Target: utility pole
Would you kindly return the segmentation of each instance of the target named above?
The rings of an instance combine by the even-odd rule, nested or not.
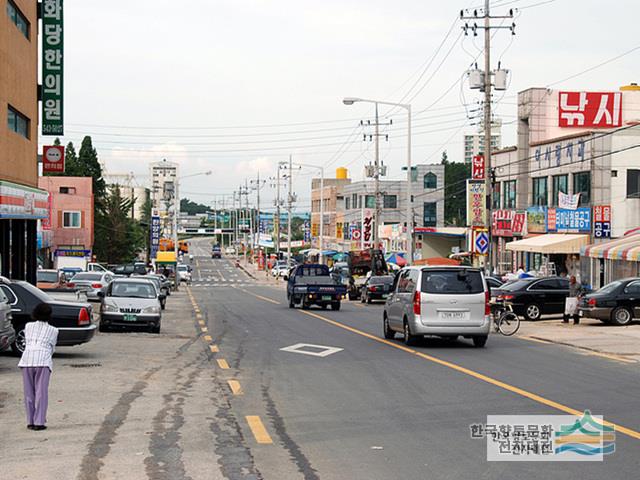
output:
[[[508,26],[491,26],[491,19],[506,19],[513,18],[513,10],[509,10],[509,15],[503,16],[490,16],[490,0],[485,0],[483,16],[479,17],[475,9],[472,16],[465,16],[464,11],[460,11],[460,18],[464,20],[473,20],[484,19],[484,26],[479,26],[475,21],[472,25],[466,24],[462,27],[466,36],[470,29],[476,37],[478,29],[484,29],[484,72],[482,72],[482,85],[471,84],[471,88],[480,88],[484,95],[483,127],[484,131],[484,147],[483,152],[485,169],[484,173],[486,212],[485,226],[489,240],[489,244],[485,258],[485,266],[490,268],[491,256],[490,246],[491,242],[491,226],[493,193],[492,174],[492,147],[491,143],[492,131],[492,85],[497,90],[506,90],[506,72],[500,70],[500,64],[495,72],[491,70],[491,29],[509,29],[515,36],[515,22]],[[496,76],[495,86],[492,82],[492,75]],[[500,74],[500,82],[498,82],[498,74]]]
[[[277,167],[276,190],[276,214],[274,220],[275,245],[276,253],[276,257],[279,261],[280,257],[280,180],[280,167],[279,163]]]
[[[288,211],[287,241],[287,262],[291,262],[291,246],[292,224],[292,204],[293,200],[292,183],[292,155],[289,155],[289,162],[288,167],[289,171],[288,176],[288,203],[287,207]]]

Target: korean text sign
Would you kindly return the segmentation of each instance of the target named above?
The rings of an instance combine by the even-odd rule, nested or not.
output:
[[[622,125],[622,92],[559,92],[559,127],[576,127],[605,128],[618,127]]]
[[[593,207],[594,223],[594,237],[599,238],[611,238],[611,205],[599,205]]]
[[[63,119],[63,0],[43,0],[42,5],[42,135],[64,135]]]
[[[563,209],[558,208],[549,210],[555,210],[555,225],[550,223],[548,229],[550,232],[567,233],[590,233],[591,229],[591,209],[582,207],[575,210]]]
[[[159,247],[161,225],[160,216],[154,215],[151,219],[150,245],[150,258],[156,258]]]
[[[43,167],[43,173],[62,173],[65,171],[65,167],[64,146],[58,145],[53,145],[51,146],[43,146],[43,155],[42,159]]]
[[[467,218],[470,227],[481,227],[486,225],[486,203],[485,182],[479,182],[467,181]]]
[[[472,180],[485,180],[485,161],[483,155],[477,155],[473,156],[472,163]]]

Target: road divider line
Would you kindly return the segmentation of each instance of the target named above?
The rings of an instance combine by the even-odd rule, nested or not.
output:
[[[250,428],[258,444],[272,444],[273,442],[271,438],[259,416],[249,415],[245,417]]]
[[[210,342],[212,341],[212,337],[209,335],[204,335],[203,338],[205,341]]]
[[[205,320],[199,320],[199,325],[204,326],[206,325],[204,321]]]
[[[218,366],[222,369],[228,369],[230,368],[226,360],[224,359],[217,359]]]
[[[240,384],[239,381],[235,380],[228,380],[228,384],[231,390],[233,395],[241,395],[244,393]]]
[[[218,353],[219,351],[218,346],[216,345],[211,345],[209,346],[211,353]]]
[[[242,288],[238,289],[253,296],[259,299],[275,304],[279,305],[281,303],[277,301],[254,293]]]
[[[417,351],[413,349],[379,337],[322,316],[315,313],[303,310],[297,310],[301,313],[321,320],[330,324],[351,332],[417,356],[421,358],[467,375],[541,404],[572,415],[581,416],[584,412],[546,398],[518,387],[509,384],[454,363]],[[640,432],[609,421],[603,421],[604,425],[614,427],[616,431],[624,434],[635,439],[640,440]]]
[[[201,326],[201,331],[205,333],[208,332],[208,328],[205,326]]]

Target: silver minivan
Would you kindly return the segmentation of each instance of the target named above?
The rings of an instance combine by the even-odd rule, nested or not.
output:
[[[8,299],[0,288],[0,351],[6,350],[12,345],[15,339],[15,331],[12,322],[11,306]]]
[[[402,333],[404,341],[408,346],[414,344],[418,338],[425,336],[436,336],[455,339],[459,336],[472,339],[475,347],[484,347],[489,334],[491,323],[489,290],[481,270],[469,267],[451,266],[435,266],[431,267],[411,266],[403,269],[397,274],[390,294],[384,306],[383,322],[384,338],[391,339],[395,337],[396,332]]]

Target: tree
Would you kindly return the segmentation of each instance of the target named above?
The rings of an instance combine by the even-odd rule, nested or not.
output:
[[[180,201],[180,211],[185,212],[189,215],[193,215],[203,213],[207,213],[211,209],[206,205],[198,203],[192,201],[187,198],[182,198]]]
[[[443,151],[441,163],[445,166],[445,225],[452,226],[465,226],[466,222],[466,179],[470,178],[471,172],[471,167],[469,164],[454,162],[449,162],[447,152]]]
[[[94,245],[94,252],[100,261],[104,261],[112,264],[132,261],[139,252],[144,244],[144,232],[139,223],[132,219],[130,215],[133,204],[132,200],[122,196],[119,186],[114,185],[104,199],[103,208],[98,214],[95,234],[96,240],[105,238],[105,241],[96,241]]]
[[[92,144],[92,140],[90,136],[84,136],[78,156],[78,163],[82,170],[83,176],[89,176],[93,178],[92,187],[93,185],[93,193],[95,201],[96,209],[100,210],[106,193],[106,184],[102,176],[102,167],[98,160],[98,155],[96,150]]]

